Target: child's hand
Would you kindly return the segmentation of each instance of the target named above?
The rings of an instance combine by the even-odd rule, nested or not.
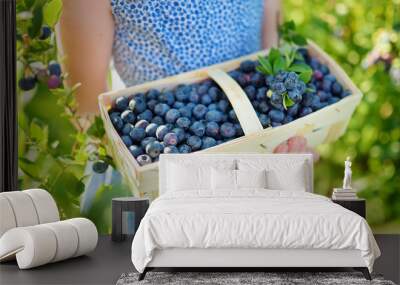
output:
[[[273,152],[274,153],[311,153],[313,156],[314,161],[318,161],[319,159],[319,154],[312,148],[308,146],[307,145],[307,140],[305,137],[301,136],[294,136],[276,146]]]

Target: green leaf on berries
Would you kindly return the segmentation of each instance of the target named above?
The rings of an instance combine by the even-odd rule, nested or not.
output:
[[[303,72],[299,74],[299,78],[306,83],[308,83],[311,79],[312,75],[312,71],[310,67],[310,70],[303,71]]]
[[[31,37],[29,38],[34,38],[40,35],[41,29],[43,22],[43,13],[42,6],[38,4],[36,5],[35,5],[32,12],[33,14],[33,16],[31,24],[28,29],[28,35]]]
[[[285,93],[281,96],[283,96],[283,106],[286,111],[288,107],[290,107],[295,104],[294,101],[292,101],[288,95],[288,93]]]
[[[292,64],[294,65],[290,66],[289,71],[291,71],[295,72],[299,74],[299,78],[306,83],[308,83],[310,80],[312,75],[312,71],[311,67],[306,64],[302,63],[297,63],[299,64]]]
[[[87,133],[90,135],[101,139],[104,136],[105,132],[105,131],[102,119],[98,116],[96,116],[93,123],[88,130]]]
[[[261,72],[268,75],[271,74],[273,74],[273,70],[271,64],[265,57],[259,56],[259,62],[260,64],[256,69]]]
[[[44,16],[44,20],[47,25],[53,28],[58,21],[61,14],[62,8],[62,0],[53,0],[47,3],[46,3],[43,9]]]
[[[280,71],[286,69],[286,62],[284,58],[281,55],[275,59],[273,63],[273,73],[276,74]]]

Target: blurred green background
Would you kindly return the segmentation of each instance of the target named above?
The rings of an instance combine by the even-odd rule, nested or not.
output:
[[[364,94],[363,100],[357,109],[344,136],[334,144],[319,146],[321,158],[315,167],[315,192],[330,196],[333,187],[341,186],[343,175],[343,162],[346,156],[351,156],[353,161],[353,177],[354,187],[360,190],[359,195],[367,199],[367,219],[375,232],[400,233],[400,65],[400,0],[374,1],[360,0],[337,1],[284,0],[284,20],[294,20],[301,34],[312,39],[333,57],[341,65]],[[66,88],[61,82],[68,74],[50,74],[49,66],[58,58],[53,30],[62,9],[62,0],[17,0],[17,59],[19,80],[35,77],[31,91],[18,89],[19,112],[18,118],[19,134],[19,183],[21,189],[40,187],[47,189],[57,201],[62,217],[86,216],[93,220],[101,233],[110,232],[111,197],[130,195],[129,187],[123,183],[114,169],[113,162],[107,151],[107,142],[101,120],[95,117],[87,132],[82,123],[82,119],[77,115],[74,94],[76,88]],[[49,36],[46,32],[48,26],[51,32]],[[97,172],[91,171],[94,165]]]

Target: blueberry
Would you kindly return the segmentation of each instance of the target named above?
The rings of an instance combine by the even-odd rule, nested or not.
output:
[[[273,75],[268,75],[266,76],[265,77],[265,82],[266,86],[271,87],[271,86],[273,83],[275,79]]]
[[[237,77],[237,82],[240,86],[244,88],[244,87],[248,85],[250,79],[249,76],[244,73],[240,72],[238,78]]]
[[[214,103],[211,103],[211,104],[207,106],[207,107],[209,111],[212,110],[217,110],[218,109],[218,105]]]
[[[151,137],[155,137],[157,128],[158,128],[158,125],[154,123],[150,123],[145,129],[145,132],[147,136]]]
[[[169,129],[167,130],[172,130],[174,128],[174,124],[170,123],[168,123],[164,125]]]
[[[278,94],[274,92],[273,94],[272,92],[272,95],[270,99],[270,104],[276,108],[278,109],[282,108],[283,104],[283,100],[282,95]]]
[[[267,102],[268,101],[261,101],[258,106],[258,110],[262,113],[266,114],[269,110],[270,108]]]
[[[136,128],[133,128],[129,134],[129,135],[133,141],[134,142],[140,142],[145,136],[145,132],[144,128],[134,127]]]
[[[309,64],[310,65],[312,69],[317,70],[315,69],[320,69],[321,66],[319,62],[316,58],[311,58]]]
[[[151,123],[156,123],[154,124],[160,125],[164,124],[164,121],[162,117],[158,116],[154,116],[152,120],[151,119]]]
[[[325,75],[329,74],[329,69],[326,65],[322,64],[320,66],[320,70],[323,75]]]
[[[177,145],[178,143],[178,138],[177,134],[170,132],[172,133],[167,133],[164,137],[163,139],[164,145]]]
[[[187,144],[191,149],[195,151],[196,150],[200,149],[202,144],[202,140],[197,136],[190,136],[187,140]]]
[[[243,129],[242,129],[240,124],[239,123],[235,123],[237,124],[234,124],[235,132],[235,136],[238,137],[243,136],[244,134]]]
[[[206,135],[212,137],[217,138],[219,135],[219,125],[215,122],[208,122],[206,125],[206,132],[205,130]]]
[[[155,139],[157,138],[150,136],[146,137],[141,141],[141,146],[144,150],[148,144],[157,140]]]
[[[229,118],[228,115],[228,114],[222,114],[221,121],[222,122],[227,122]],[[229,113],[229,111],[227,112]]]
[[[210,86],[208,85],[210,84],[204,83],[203,83],[199,85],[197,89],[197,93],[200,95],[203,95],[207,93]]]
[[[260,114],[258,117],[259,119],[261,124],[264,128],[269,127],[271,122],[269,117],[268,116],[264,114]]]
[[[288,92],[288,96],[294,103],[298,103],[301,102],[302,98],[302,96],[300,92],[296,89],[289,91]]]
[[[111,117],[111,121],[113,125],[117,130],[121,130],[123,128],[124,124],[122,119],[120,118],[122,117],[117,116],[112,118]]]
[[[228,122],[224,123],[223,123],[220,128],[220,133],[222,137],[226,138],[230,138],[234,137],[236,132],[233,124]]]
[[[250,76],[250,81],[251,85],[258,88],[263,86],[265,84],[264,75],[258,72],[256,72]]]
[[[189,109],[193,111],[193,108],[197,105],[195,103],[191,102],[189,102],[189,104],[188,102],[186,106],[189,108],[191,108]]]
[[[175,123],[177,119],[181,116],[180,112],[176,109],[170,109],[165,115],[165,121],[168,123]]]
[[[186,130],[190,127],[191,121],[189,118],[185,117],[181,117],[177,119],[176,124],[179,127],[185,130]]]
[[[288,106],[287,113],[288,115],[292,117],[296,117],[298,112],[300,108],[300,104],[298,103],[297,103],[293,105],[289,107]]]
[[[320,99],[318,96],[314,96],[312,100],[311,106],[309,107],[311,107],[313,111],[315,111],[321,108],[321,104]]]
[[[125,97],[118,97],[115,101],[116,107],[118,110],[123,111],[128,108],[128,104],[129,102],[127,98]]]
[[[310,93],[306,93],[301,97],[303,97],[302,100],[301,104],[306,107],[307,107],[311,106],[314,95],[315,94]]]
[[[324,78],[324,80],[327,80],[332,82],[332,83],[336,82],[336,78],[335,76],[331,74],[327,74]]]
[[[299,116],[302,117],[307,115],[311,113],[312,113],[312,109],[309,107],[303,107],[300,111]]]
[[[147,101],[147,108],[151,110],[152,111],[154,111],[155,105],[159,104],[158,103],[158,101],[154,99],[150,99],[152,100]]]
[[[21,78],[18,83],[19,86],[21,90],[28,91],[34,88],[36,84],[36,78],[32,76],[26,76],[28,77]]]
[[[260,102],[256,100],[255,100],[251,102],[252,105],[255,110],[257,110],[259,106]]]
[[[150,123],[146,120],[140,120],[136,122],[135,127],[138,128],[146,129],[146,128],[149,124]]]
[[[99,160],[95,162],[92,167],[93,171],[97,173],[104,173],[108,168],[108,163],[106,163],[106,162],[102,160]]]
[[[279,123],[283,121],[285,116],[283,112],[279,110],[274,109],[270,111],[269,112],[268,114],[272,122],[277,122]]]
[[[154,108],[154,112],[155,114],[163,117],[170,109],[170,108],[167,104],[163,103],[158,103]]]
[[[150,89],[150,91],[149,89],[146,95],[146,98],[149,100],[158,100],[158,98],[160,94],[160,92],[158,90],[154,89]]]
[[[194,117],[197,119],[202,119],[205,115],[208,109],[207,108],[205,105],[199,104],[200,105],[196,105],[193,109],[193,113],[192,111]]]
[[[60,77],[62,72],[60,64],[56,62],[51,62],[48,66],[48,70],[50,75],[54,75],[58,77]]]
[[[165,91],[159,95],[159,100],[160,102],[168,104],[170,106],[172,106],[173,105],[175,101],[175,97],[173,92],[171,91]]]
[[[273,127],[278,127],[282,125],[282,123],[276,122],[272,122],[271,125]]]
[[[147,108],[146,102],[145,101],[143,97],[139,95],[137,95],[129,101],[129,109],[130,109],[136,113],[138,114],[144,112]]]
[[[155,141],[148,144],[145,149],[147,154],[151,157],[154,158],[158,157],[162,152],[164,148],[162,144],[160,142],[156,141]]]
[[[254,100],[256,96],[257,90],[254,86],[250,85],[246,87],[245,86],[244,90],[246,94],[249,99],[250,100]]]
[[[322,80],[324,75],[322,72],[323,71],[317,70],[316,69],[313,73],[313,78],[316,80]]]
[[[174,105],[173,103],[173,108],[175,109],[179,109],[185,106],[185,103],[179,101],[175,101]]]
[[[190,94],[193,88],[187,85],[183,85],[178,87],[177,87],[175,91],[175,95],[176,99],[183,102],[188,100]]]
[[[133,130],[134,126],[132,124],[128,123],[126,123],[123,127],[121,131],[123,133],[121,134],[128,135],[129,135],[129,133]]]
[[[40,40],[44,40],[50,37],[51,33],[51,31],[50,27],[46,26],[44,26],[41,28],[41,32],[39,38]]]
[[[175,153],[179,153],[179,151],[177,147],[173,145],[169,145],[164,148],[164,153],[167,154]]]
[[[255,62],[254,62],[250,60],[246,60],[242,62],[241,62],[239,67],[240,71],[245,72],[243,73],[248,73],[256,71],[255,70]]]
[[[340,83],[336,82],[334,82],[331,87],[331,89],[332,93],[336,96],[338,96],[342,93],[342,89],[343,89]]]
[[[184,117],[191,118],[192,114],[192,109],[191,107],[186,105],[186,106],[183,107],[179,109],[180,114]]]
[[[136,158],[140,155],[142,155],[144,153],[142,148],[136,145],[131,145],[129,148],[130,153]]]
[[[199,137],[202,137],[205,133],[205,126],[202,122],[198,121],[195,121],[190,127],[190,131],[195,135]]]
[[[194,90],[190,93],[189,97],[189,101],[193,103],[198,103],[200,99],[200,95],[193,89]]]
[[[212,122],[210,121],[217,122],[217,123],[222,121],[223,114],[220,111],[216,110],[212,110],[207,112],[205,117],[206,121]]]
[[[134,113],[130,110],[127,110],[123,111],[121,115],[121,119],[126,123],[134,123],[136,118],[135,117]]]
[[[212,100],[210,96],[206,94],[201,97],[201,102],[202,104],[207,106],[208,105],[212,103]]]
[[[274,82],[271,87],[274,92],[275,93],[279,95],[281,95],[286,92],[286,89],[284,83],[280,82]]]
[[[318,91],[317,94],[321,102],[325,102],[326,101],[332,96],[331,93],[323,91]]]
[[[275,76],[274,82],[275,80],[275,82],[279,82],[283,83],[286,80],[288,73],[283,71],[279,71]]]
[[[202,140],[202,144],[201,149],[205,149],[215,146],[217,144],[215,139],[211,137],[204,137]]]
[[[131,146],[133,142],[132,141],[130,137],[131,136],[125,135],[124,134],[121,138],[123,142],[127,147]]]
[[[177,127],[179,128],[176,128],[172,129],[172,132],[177,135],[178,141],[178,143],[181,143],[185,138],[185,131],[181,128]]]
[[[326,92],[331,92],[332,85],[332,81],[328,80],[325,78],[322,82],[322,89]]]
[[[179,153],[190,153],[192,151],[191,147],[186,144],[181,144],[183,145],[180,145],[178,149]]]
[[[159,126],[156,131],[156,138],[161,141],[163,140],[165,135],[169,132],[169,128],[167,126],[163,125],[161,126]]]
[[[287,115],[286,117],[285,115],[284,121],[283,119],[282,124],[286,124],[292,122],[293,121],[293,117],[289,115]]]
[[[292,90],[294,89],[296,84],[298,80],[299,79],[297,74],[294,72],[289,72],[284,82],[285,88],[288,90]]]
[[[267,94],[266,96],[268,89],[265,87],[261,87],[263,88],[259,88],[257,91],[256,98],[258,100],[265,100],[267,98]]]
[[[55,75],[50,75],[49,79],[48,77],[47,85],[49,89],[53,89],[57,88],[61,85],[61,81],[59,77]]]
[[[226,113],[229,107],[230,107],[230,103],[226,100],[225,99],[221,99],[218,103],[218,108],[221,112]]]
[[[339,101],[341,99],[337,97],[330,97],[327,101],[328,104],[333,104]]]
[[[110,113],[109,117],[110,115],[110,119],[114,118],[114,117],[122,115],[120,114],[122,113],[113,111],[111,112]]]
[[[150,156],[148,155],[143,154],[143,155],[138,156],[136,159],[140,166],[143,166],[151,163],[152,161]]]
[[[295,89],[301,94],[302,94],[306,91],[307,87],[305,83],[303,81],[299,80],[298,80],[295,85]]]
[[[208,94],[212,100],[213,101],[215,102],[219,100],[220,94],[221,92],[217,87],[213,86],[209,88],[208,93]]]

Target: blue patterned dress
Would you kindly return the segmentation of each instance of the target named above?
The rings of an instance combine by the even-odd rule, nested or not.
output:
[[[126,85],[130,86],[210,65],[257,51],[261,48],[261,35],[263,8],[263,0],[111,0],[112,11],[115,21],[115,30],[113,50],[114,63],[117,71]]]

